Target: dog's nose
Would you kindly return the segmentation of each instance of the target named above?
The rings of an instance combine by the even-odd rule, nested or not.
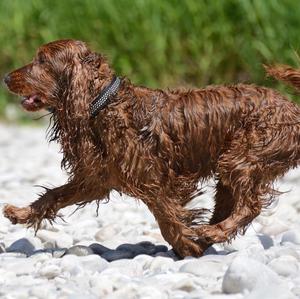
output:
[[[11,79],[10,75],[8,74],[6,74],[3,80],[6,85],[9,84],[9,83]]]

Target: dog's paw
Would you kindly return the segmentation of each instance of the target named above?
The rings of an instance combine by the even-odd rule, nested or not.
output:
[[[31,211],[31,207],[19,208],[12,205],[5,205],[3,209],[3,213],[6,218],[7,218],[14,224],[20,223],[21,224],[27,223],[30,218]]]
[[[197,229],[198,238],[198,242],[205,242],[211,244],[216,243],[220,243],[228,241],[228,236],[225,231],[224,231],[219,227],[216,225],[203,225],[198,228]]]

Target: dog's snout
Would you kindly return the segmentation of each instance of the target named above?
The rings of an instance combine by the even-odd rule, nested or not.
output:
[[[3,80],[6,85],[8,85],[11,79],[11,78],[10,74],[7,74],[5,75]]]

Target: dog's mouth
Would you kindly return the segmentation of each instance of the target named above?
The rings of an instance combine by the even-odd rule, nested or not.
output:
[[[30,95],[28,96],[23,96],[22,99],[21,103],[24,109],[31,112],[37,111],[47,107],[46,106],[44,102],[43,102],[40,96],[36,95]]]

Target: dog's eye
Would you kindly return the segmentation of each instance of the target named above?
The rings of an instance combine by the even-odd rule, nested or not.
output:
[[[46,58],[42,55],[39,55],[37,61],[38,59],[38,63],[40,64],[44,64],[46,62]]]

